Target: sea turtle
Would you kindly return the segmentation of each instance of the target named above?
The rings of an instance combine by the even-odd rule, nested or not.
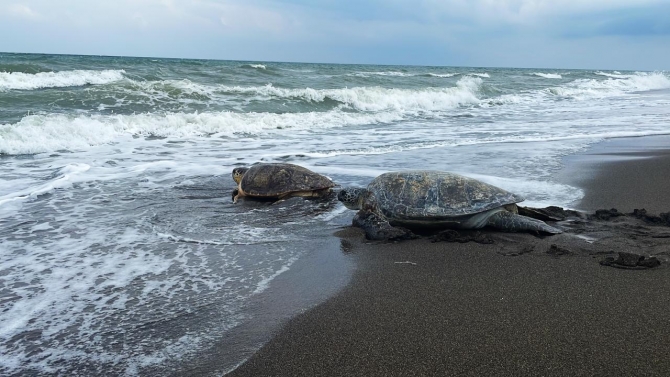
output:
[[[487,226],[510,232],[529,231],[557,234],[563,232],[538,220],[518,214],[516,203],[523,201],[523,197],[474,179],[452,173],[439,171],[404,171],[385,173],[377,177],[365,188],[344,188],[338,194],[338,199],[349,209],[360,210],[354,219],[354,224],[363,228],[368,239],[392,239],[409,238],[414,235],[406,229],[393,226],[418,229],[435,228],[477,229]]]
[[[323,197],[329,193],[334,184],[330,179],[300,166],[286,163],[264,163],[246,167],[239,167],[232,170],[232,177],[238,185],[232,194],[234,203],[241,197],[251,197],[259,199],[284,199],[295,196],[306,197]]]

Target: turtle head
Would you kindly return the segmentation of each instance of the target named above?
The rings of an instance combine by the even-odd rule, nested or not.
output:
[[[347,187],[340,190],[338,194],[338,200],[342,202],[347,208],[354,210],[358,210],[362,209],[362,206],[365,195],[369,192],[366,188]]]
[[[238,168],[234,168],[232,172],[232,176],[234,180],[238,185],[242,179],[244,175],[249,169],[250,168],[244,167],[236,167]]]

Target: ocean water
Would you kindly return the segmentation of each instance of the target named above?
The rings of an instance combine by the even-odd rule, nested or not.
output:
[[[606,138],[670,134],[670,73],[664,72],[347,65],[12,54],[0,53],[0,375],[158,375],[177,374],[213,349],[226,351],[219,372],[236,365],[262,344],[262,337],[231,336],[263,317],[253,302],[272,300],[271,287],[288,272],[335,242],[334,231],[349,224],[353,214],[334,201],[291,200],[280,204],[231,202],[232,168],[259,162],[293,162],[328,176],[341,185],[364,185],[381,172],[404,169],[440,169],[472,176],[525,196],[529,205],[575,206],[583,192],[554,179],[563,158]],[[310,301],[293,300],[296,312],[318,302],[323,296]]]

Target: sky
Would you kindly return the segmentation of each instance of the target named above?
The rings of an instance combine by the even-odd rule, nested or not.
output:
[[[229,60],[491,67],[603,69],[638,70],[670,70],[670,0],[160,0],[0,0],[0,51],[10,52],[219,59]]]

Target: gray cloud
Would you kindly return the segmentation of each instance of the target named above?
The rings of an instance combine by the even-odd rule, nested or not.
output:
[[[71,0],[54,1],[47,0],[10,1],[0,7],[0,51],[156,56],[231,59],[364,63],[540,67],[588,67],[622,69],[669,69],[670,60],[661,47],[670,45],[669,20],[670,0],[389,0],[372,0],[364,2],[349,0]],[[640,59],[623,59],[605,48],[629,55],[636,54]],[[577,56],[569,51],[580,51]]]

